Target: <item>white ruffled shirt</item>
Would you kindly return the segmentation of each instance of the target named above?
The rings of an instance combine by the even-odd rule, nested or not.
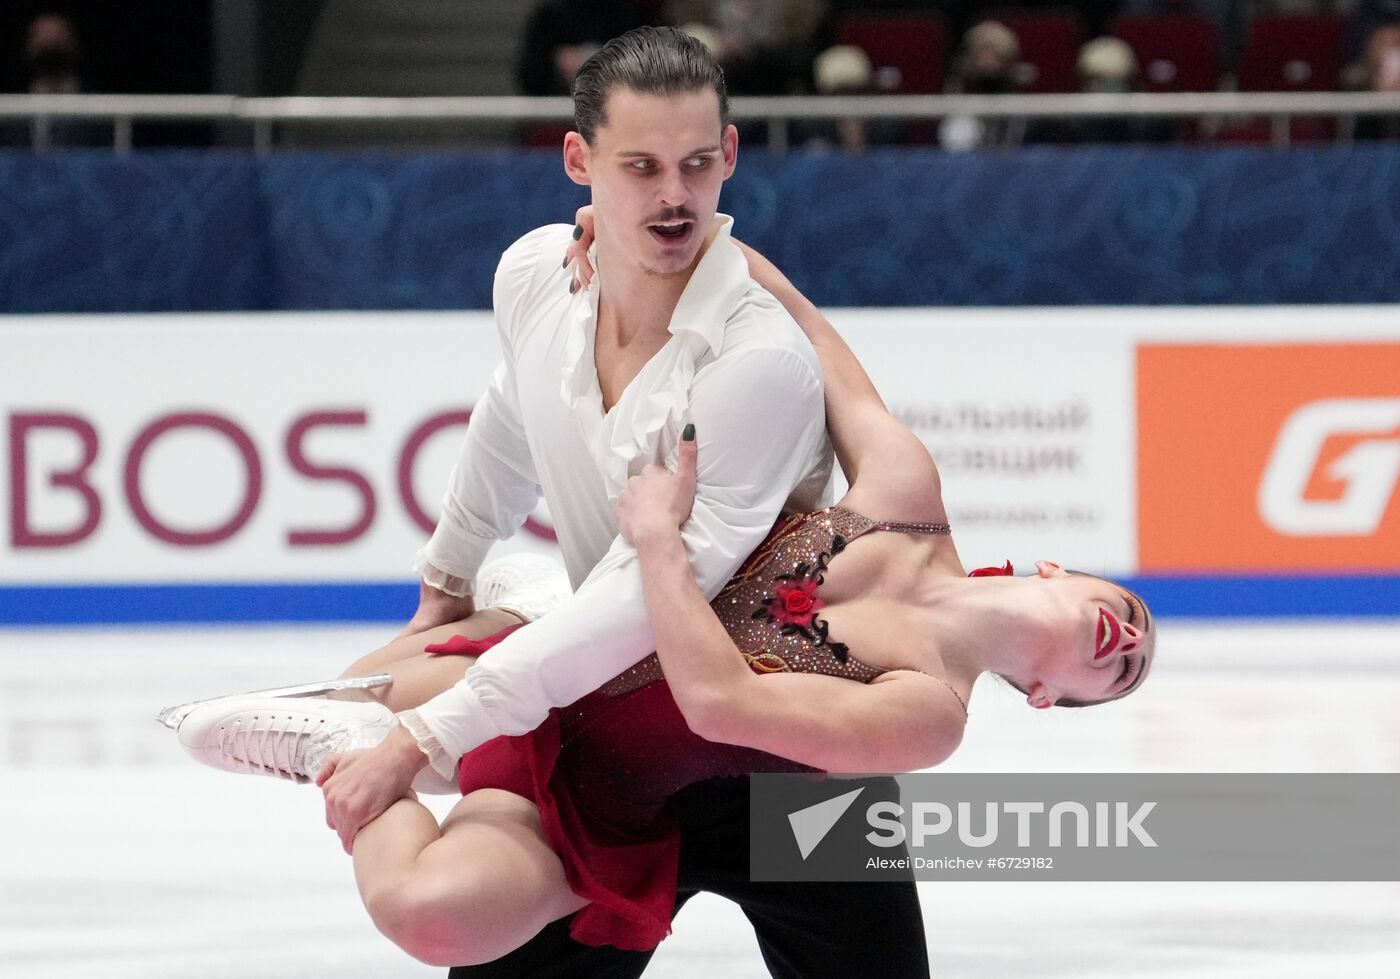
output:
[[[570,296],[570,273],[560,267],[573,228],[557,224],[532,231],[507,249],[497,269],[492,303],[505,359],[475,408],[435,533],[417,558],[423,580],[465,595],[491,544],[516,532],[544,492],[575,593],[572,599],[487,652],[456,686],[400,717],[425,750],[435,770],[450,780],[461,755],[498,735],[527,733],[543,721],[552,707],[568,705],[646,657],[654,648],[635,550],[619,537],[612,506],[629,477],[653,461],[674,467],[681,430],[694,422],[699,446],[696,501],[682,534],[700,589],[712,599],[785,511],[821,507],[832,467],[816,353],[779,302],[749,278],[746,260],[730,238],[731,218],[724,221],[679,299],[669,326],[672,337],[628,385],[612,410],[605,413],[593,357],[600,271],[588,288]]]

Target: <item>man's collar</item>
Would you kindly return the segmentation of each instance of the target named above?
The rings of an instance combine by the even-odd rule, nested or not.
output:
[[[671,335],[689,334],[697,343],[687,343],[692,358],[700,354],[702,342],[716,357],[722,351],[728,318],[751,283],[746,259],[731,238],[733,219],[729,215],[717,214],[720,225],[679,299],[668,326]],[[590,324],[596,319],[599,283],[596,275],[585,293],[574,297],[571,304],[571,321],[564,353],[561,393],[566,403],[574,406],[594,388],[597,375],[593,362]],[[588,254],[596,270],[596,247]]]
[[[667,329],[673,334],[688,332],[700,336],[716,357],[722,349],[727,322],[739,298],[749,287],[750,280],[746,258],[731,239],[733,220],[729,215],[717,214],[720,225],[679,299]]]

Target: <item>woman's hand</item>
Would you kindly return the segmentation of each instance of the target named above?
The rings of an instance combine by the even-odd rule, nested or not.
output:
[[[619,496],[615,508],[615,514],[620,532],[626,541],[636,547],[640,542],[661,534],[674,534],[689,517],[695,497],[697,446],[694,437],[694,427],[688,424],[679,445],[678,470],[674,473],[661,466],[649,465],[639,474],[631,478]]]
[[[573,293],[587,287],[595,273],[587,255],[595,236],[594,214],[592,205],[585,205],[576,211],[576,223],[574,231],[574,240],[566,250],[564,267],[574,266],[570,292]]]
[[[586,205],[577,209],[574,239],[566,249],[564,267],[574,267],[570,292],[577,292],[590,284],[595,272],[588,258],[588,251],[596,237],[593,205]],[[804,299],[775,265],[752,248],[735,239],[731,239],[745,257],[749,267],[750,276],[787,306]]]
[[[428,761],[406,728],[396,724],[388,737],[375,748],[330,755],[316,781],[324,793],[327,824],[339,834],[346,853],[351,853],[354,840],[360,829],[375,819],[401,798],[413,798],[411,784],[416,774]]]

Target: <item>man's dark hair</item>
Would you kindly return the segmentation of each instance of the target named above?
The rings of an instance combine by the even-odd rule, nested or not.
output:
[[[722,69],[705,45],[686,33],[667,27],[641,27],[612,39],[584,63],[574,80],[572,89],[575,129],[591,144],[597,129],[606,123],[604,104],[609,91],[615,86],[623,86],[639,94],[669,96],[710,88],[718,97],[722,127],[729,122],[729,103]]]

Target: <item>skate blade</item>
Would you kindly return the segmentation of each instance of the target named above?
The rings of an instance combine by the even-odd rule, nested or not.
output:
[[[385,673],[370,676],[346,678],[259,690],[234,696],[298,697],[311,696],[348,689],[369,689],[389,685],[392,681],[392,675]],[[154,717],[160,723],[172,730],[176,730],[187,715],[200,706],[224,699],[227,695],[165,708]]]

